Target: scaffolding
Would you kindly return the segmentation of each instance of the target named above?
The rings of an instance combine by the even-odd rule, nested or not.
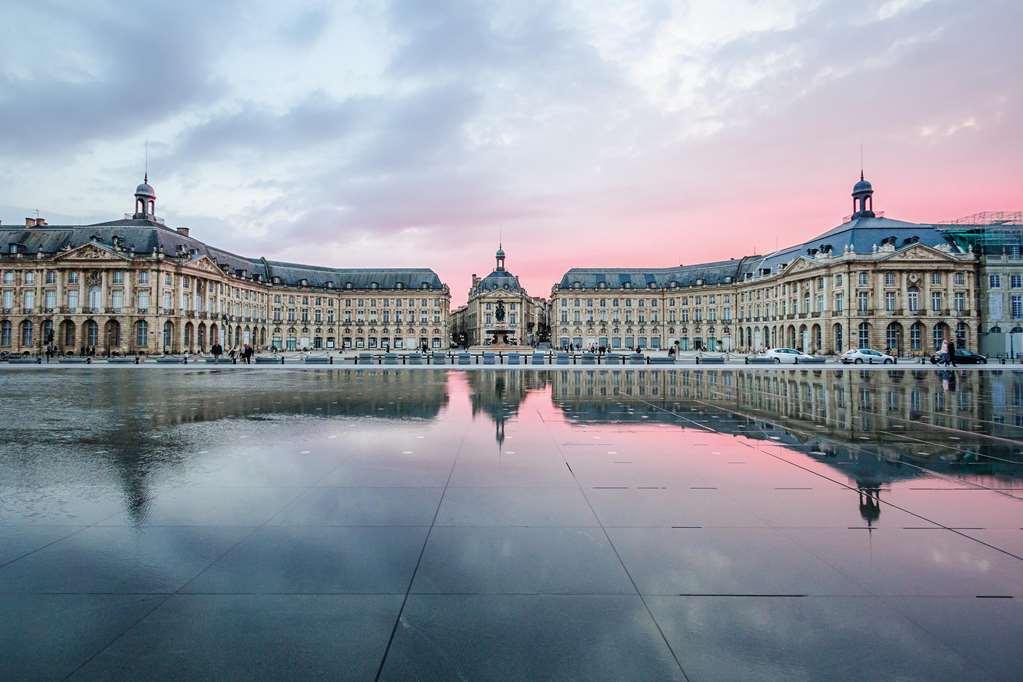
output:
[[[989,254],[1011,254],[1018,257],[1023,249],[1023,211],[986,211],[935,224],[936,228],[942,231],[963,250]]]

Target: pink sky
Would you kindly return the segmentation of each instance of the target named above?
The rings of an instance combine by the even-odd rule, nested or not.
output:
[[[29,4],[4,6],[0,19],[20,29],[10,39],[0,98],[0,219],[19,223],[36,208],[52,222],[107,220],[129,210],[147,145],[160,214],[204,241],[245,255],[339,267],[431,267],[451,286],[453,304],[464,302],[472,274],[487,275],[501,234],[511,270],[533,295],[546,296],[568,267],[669,266],[763,253],[811,238],[836,225],[850,212],[850,190],[859,173],[861,144],[866,175],[876,187],[875,207],[892,217],[925,223],[982,211],[1023,209],[1023,126],[1020,122],[1023,4],[1009,0],[967,3],[940,0],[731,0],[720,2],[526,3],[392,2],[299,10],[274,3],[172,8],[127,14],[113,5],[72,13]],[[146,96],[124,99],[144,82]]]

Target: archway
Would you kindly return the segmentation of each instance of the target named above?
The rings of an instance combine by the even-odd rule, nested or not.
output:
[[[858,328],[858,332],[857,343],[859,348],[870,348],[870,324],[864,321],[859,323]]]
[[[951,338],[949,327],[945,322],[939,322],[934,325],[932,332],[932,346],[934,350],[939,350],[941,347],[943,342]]]
[[[901,324],[897,322],[891,322],[886,329],[885,341],[886,345],[886,351],[891,353],[896,356],[902,355],[904,349],[903,328]]]
[[[144,320],[138,320],[135,325],[135,346],[136,350],[145,350],[148,346],[148,323]]]
[[[910,335],[909,346],[911,352],[921,352],[923,349],[923,341],[925,337],[925,327],[923,323],[919,321],[915,321],[910,327]]]
[[[32,323],[28,320],[24,320],[20,325],[20,330],[19,334],[21,349],[26,350],[33,346],[33,341],[34,331]]]
[[[170,321],[166,321],[163,328],[163,352],[173,352],[174,346],[174,323]]]
[[[99,341],[99,331],[98,324],[95,320],[89,319],[84,324],[84,344],[88,352],[93,352]]]
[[[189,353],[194,352],[194,326],[192,322],[186,322],[184,329],[184,350]]]
[[[820,353],[823,349],[823,344],[822,333],[820,325],[814,324],[811,329],[811,337],[812,349],[814,353]]]
[[[220,342],[218,325],[212,323],[209,328],[209,340],[211,346]]]
[[[74,350],[76,342],[76,326],[72,320],[66,319],[60,323],[59,337],[62,351]]]
[[[844,336],[844,330],[841,323],[837,323],[833,325],[833,335],[834,351],[837,355],[843,352],[845,343]]]
[[[111,319],[107,321],[104,327],[104,351],[108,354],[118,351],[121,343],[121,332],[120,323],[116,320]]]
[[[201,352],[205,352],[206,348],[206,327],[204,323],[200,322],[197,327],[197,345]]]

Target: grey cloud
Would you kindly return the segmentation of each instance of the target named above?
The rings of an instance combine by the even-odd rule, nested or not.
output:
[[[222,20],[230,16],[233,7],[227,3],[212,4],[185,2],[172,5],[135,3],[130,9],[118,4],[87,6],[63,3],[51,9],[44,5],[9,5],[0,17],[25,28],[14,43],[6,46],[30,68],[7,68],[0,74],[0,153],[36,154],[57,151],[65,153],[93,140],[129,135],[196,103],[218,97],[218,85],[209,77],[208,64],[222,35]],[[40,79],[23,76],[35,67],[34,61],[45,65],[46,55],[80,55],[89,68],[88,72]],[[69,52],[67,42],[74,41],[74,50]]]

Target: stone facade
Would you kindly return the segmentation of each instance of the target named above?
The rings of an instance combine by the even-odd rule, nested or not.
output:
[[[136,212],[133,218],[86,226],[51,226],[31,218],[23,228],[0,227],[0,352],[35,353],[50,347],[65,353],[121,354],[208,351],[215,342],[228,349],[250,344],[258,349],[294,349],[447,347],[450,291],[430,269],[332,269],[240,257],[197,241],[183,228],[171,231],[155,216],[155,192],[146,181],[136,189]]]
[[[455,327],[458,331],[458,337],[453,340],[458,344],[468,346],[486,345],[491,342],[493,336],[486,332],[498,326],[510,330],[509,343],[516,344],[533,345],[540,340],[546,325],[544,305],[528,295],[516,276],[505,268],[506,254],[500,245],[495,255],[496,262],[494,271],[483,278],[473,275],[466,306],[459,310]],[[499,324],[496,317],[499,302],[504,305],[505,320]]]
[[[929,354],[947,337],[955,336],[963,346],[976,349],[979,314],[977,303],[978,258],[935,227],[877,217],[872,210],[872,187],[862,178],[853,190],[854,213],[846,222],[808,242],[770,254],[689,266],[655,269],[571,269],[551,291],[552,338],[556,346],[599,347],[614,349],[676,347],[681,350],[760,351],[770,347],[790,347],[813,353],[839,353],[851,347],[890,349],[904,356]]]

